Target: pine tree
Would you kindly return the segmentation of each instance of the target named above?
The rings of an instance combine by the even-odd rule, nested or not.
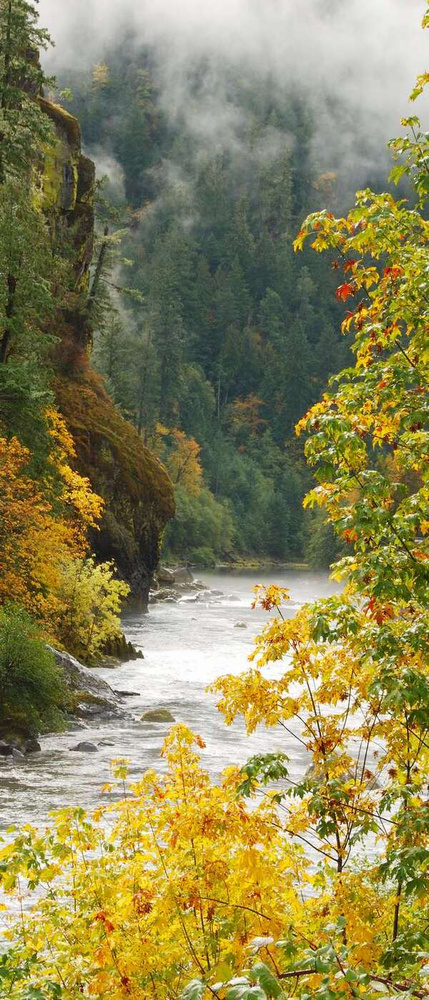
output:
[[[46,80],[39,61],[38,50],[47,47],[50,42],[49,34],[38,26],[38,15],[36,5],[26,0],[0,0],[0,184],[4,184],[11,175],[20,175],[31,167],[40,152],[42,144],[50,140],[51,130],[49,120],[40,107],[39,98]]]

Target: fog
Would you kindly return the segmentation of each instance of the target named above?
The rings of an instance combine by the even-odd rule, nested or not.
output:
[[[268,74],[280,88],[293,84],[309,93],[316,124],[314,152],[323,168],[337,167],[340,162],[344,173],[350,172],[363,178],[383,161],[386,139],[398,133],[400,116],[411,112],[407,99],[417,73],[424,72],[427,35],[421,28],[425,0],[79,0],[40,0],[41,23],[50,29],[56,47],[47,56],[47,67],[59,76],[70,69],[85,68],[104,58],[111,45],[118,44],[126,31],[136,43],[154,47],[162,104],[170,117],[185,116],[190,129],[217,142],[234,145],[239,127],[239,113],[226,104],[224,85],[224,68],[232,65],[261,77]],[[208,79],[197,105],[189,98],[187,68],[203,57],[208,60]]]

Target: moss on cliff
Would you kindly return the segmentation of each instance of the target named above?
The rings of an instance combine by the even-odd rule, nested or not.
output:
[[[55,388],[58,404],[75,441],[78,471],[89,477],[94,488],[105,500],[105,509],[100,529],[92,535],[93,550],[100,559],[114,559],[122,575],[131,585],[134,593],[146,598],[150,579],[157,564],[163,527],[174,514],[173,486],[159,460],[144,446],[135,428],[122,417],[106,390],[102,380],[91,367],[88,355],[89,330],[86,301],[94,233],[94,164],[81,153],[80,129],[77,120],[61,107],[41,98],[41,105],[55,125],[56,141],[46,156],[42,181],[44,209],[51,219],[61,242],[61,231],[68,231],[65,252],[69,255],[71,246],[75,293],[72,306],[60,307],[57,313],[55,334],[61,339],[53,362],[56,370]]]
[[[89,366],[73,378],[63,376],[56,379],[55,385],[59,407],[74,438],[79,471],[88,476],[97,492],[104,498],[106,506],[100,529],[94,533],[92,540],[94,551],[102,559],[113,558],[123,576],[131,583],[134,593],[146,596],[150,579],[159,559],[159,546],[163,528],[174,513],[173,488],[167,473],[159,461],[142,443],[134,427],[122,417],[105,390],[102,379]]]

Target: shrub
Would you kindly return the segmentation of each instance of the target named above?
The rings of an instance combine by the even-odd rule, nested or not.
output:
[[[56,665],[53,655],[44,644],[37,626],[27,612],[18,606],[8,604],[0,612],[0,712],[1,726],[4,733],[19,732],[34,734],[39,731],[61,728],[62,722],[61,708],[66,707],[67,697],[60,671]]]
[[[114,563],[96,564],[93,558],[70,560],[64,563],[59,593],[58,595],[62,609],[57,625],[56,632],[62,644],[71,652],[87,661],[95,660],[107,643],[121,636],[120,612],[123,600],[129,593],[128,584],[114,578]]]

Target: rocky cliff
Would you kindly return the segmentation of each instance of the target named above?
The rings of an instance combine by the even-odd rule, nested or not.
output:
[[[165,470],[157,458],[145,447],[133,426],[124,420],[106,391],[103,381],[91,366],[89,352],[91,336],[87,305],[94,232],[94,194],[95,174],[93,162],[82,154],[80,130],[77,120],[62,108],[42,98],[42,107],[53,123],[56,139],[54,146],[47,153],[42,181],[44,207],[49,216],[58,247],[68,258],[70,269],[70,293],[58,308],[55,332],[59,340],[54,362],[56,373],[55,386],[58,405],[74,438],[77,453],[76,464],[79,471],[89,477],[94,488],[105,499],[105,509],[100,531],[94,532],[92,543],[96,555],[104,560],[113,558],[121,574],[131,585],[135,595],[147,600],[150,579],[158,562],[160,541],[164,526],[174,513],[173,487]]]

